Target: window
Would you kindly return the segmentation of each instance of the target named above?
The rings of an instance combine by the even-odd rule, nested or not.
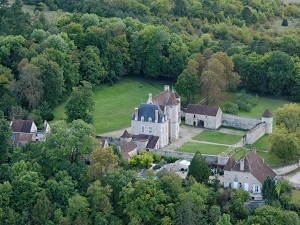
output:
[[[195,119],[195,114],[194,117]]]
[[[148,129],[149,134],[152,134],[152,127],[149,126]]]
[[[141,117],[141,122],[144,122],[144,116]]]
[[[141,126],[141,132],[144,133],[145,131],[145,127],[143,126]]]
[[[255,186],[255,192],[258,192],[259,190],[259,188],[256,184]]]
[[[150,117],[148,118],[148,122],[152,123],[150,122],[152,122],[152,118]]]

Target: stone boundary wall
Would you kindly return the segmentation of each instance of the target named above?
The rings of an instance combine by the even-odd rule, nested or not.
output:
[[[223,113],[222,117],[222,121],[221,125],[230,127],[242,129],[249,130],[259,123],[262,122],[260,119],[248,117],[243,116],[239,116],[230,114],[227,114]]]
[[[170,157],[179,158],[185,159],[191,161],[195,154],[195,153],[178,152],[171,150],[165,150],[149,149],[149,152],[156,153],[162,156]],[[227,162],[229,158],[228,156],[222,156],[210,155],[202,154],[208,164],[214,164],[225,165]]]
[[[247,132],[246,133],[246,138],[245,143],[248,144],[253,144],[255,142],[265,134],[265,123],[263,122],[256,124],[254,127]]]
[[[300,160],[299,158],[299,162],[294,164],[282,167],[277,168],[273,168],[273,171],[278,175],[283,175],[292,171],[298,168],[299,166],[300,168]]]

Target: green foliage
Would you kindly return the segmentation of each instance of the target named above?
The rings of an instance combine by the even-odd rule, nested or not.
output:
[[[196,180],[197,182],[206,183],[207,183],[210,173],[210,171],[206,162],[205,161],[205,160],[199,152],[197,152],[194,156],[189,166],[187,176],[193,176]]]
[[[81,119],[87,123],[91,123],[92,121],[92,113],[94,109],[94,104],[92,88],[91,84],[87,82],[83,81],[82,86],[76,87],[74,87],[70,97],[66,104],[66,115],[68,116],[67,121],[70,122],[74,120]]]
[[[243,203],[246,202],[249,198],[249,193],[243,190],[238,189],[234,191],[233,195],[233,199],[240,199],[242,203],[243,201]]]
[[[268,176],[265,180],[263,184],[262,190],[262,194],[265,199],[269,202],[273,202],[272,201],[277,199],[278,195],[277,197],[276,189],[274,188],[276,188],[274,179],[272,179],[272,178]]]
[[[223,112],[236,115],[238,112],[239,106],[236,104],[232,102],[225,102],[222,108],[222,110]]]
[[[222,214],[222,215],[217,223],[217,225],[232,225],[232,223],[230,221],[230,215],[228,214]]]
[[[240,91],[242,92],[236,94],[235,99],[235,101],[238,106],[239,110],[243,110],[249,112],[250,112],[252,108],[258,104],[258,98],[257,96],[255,97],[249,94],[246,94],[245,90]]]
[[[152,164],[154,161],[154,159],[152,153],[145,151],[141,151],[140,154],[137,154],[130,158],[128,160],[129,165],[133,166],[131,167],[145,168],[149,168]]]

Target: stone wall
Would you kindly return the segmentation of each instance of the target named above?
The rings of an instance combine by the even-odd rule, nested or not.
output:
[[[247,132],[246,133],[246,138],[245,143],[248,144],[253,144],[255,142],[265,134],[265,123],[263,122],[256,124],[254,127]]]
[[[178,158],[187,160],[191,161],[195,154],[194,153],[178,152],[170,150],[161,150],[151,149],[148,151],[155,153],[156,153],[162,156]],[[229,157],[227,156],[222,156],[210,155],[202,154],[208,164],[214,164],[225,165],[227,162]]]
[[[230,114],[227,114],[223,113],[222,120],[222,125],[225,126],[242,129],[249,130],[255,126],[257,124],[261,122],[261,120],[256,118],[252,118],[243,116],[239,116]]]

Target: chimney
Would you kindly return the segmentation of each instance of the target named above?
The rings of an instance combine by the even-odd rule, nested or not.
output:
[[[153,104],[152,97],[152,93],[149,93],[148,95],[149,97],[147,103],[148,104]]]
[[[138,120],[138,108],[135,108],[135,120]]]
[[[244,159],[243,157],[240,161],[240,171],[244,171]]]
[[[164,85],[164,91],[169,91],[169,85]]]
[[[158,110],[155,110],[155,123],[159,122],[158,121]]]

